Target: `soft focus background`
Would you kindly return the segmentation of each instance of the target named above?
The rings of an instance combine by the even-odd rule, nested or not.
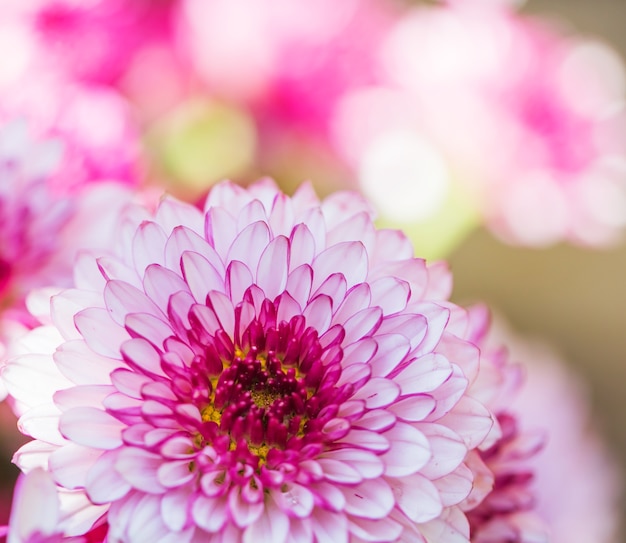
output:
[[[621,466],[626,470],[626,396],[624,389],[626,372],[626,242],[608,250],[586,250],[564,245],[542,250],[515,248],[500,243],[482,229],[472,235],[455,251],[450,259],[455,278],[455,297],[457,301],[484,299],[504,313],[517,331],[546,339],[559,350],[565,359],[588,379],[597,423],[619,456]],[[602,37],[626,58],[626,3],[622,0],[530,0],[524,7],[525,12],[557,17],[569,21],[578,31]],[[572,473],[572,487],[563,492],[576,492],[576,474]],[[622,508],[622,518],[626,518],[626,503]]]
[[[626,474],[626,394],[623,389],[626,377],[626,289],[624,282],[626,267],[626,239],[609,248],[587,249],[564,243],[541,249],[506,245],[482,227],[471,232],[448,256],[455,280],[454,300],[461,303],[484,300],[505,317],[516,334],[545,340],[569,366],[582,375],[589,387],[595,429],[608,443],[618,463]],[[139,71],[124,80],[126,94],[145,93],[154,103],[145,102],[141,113],[150,128],[144,140],[152,150],[164,177],[174,172],[192,184],[208,177],[236,176],[239,170],[249,173],[271,173],[284,183],[287,178],[295,183],[308,178],[316,182],[318,190],[329,193],[345,177],[339,167],[329,179],[323,153],[299,156],[299,140],[288,136],[273,145],[281,151],[266,156],[267,163],[250,165],[257,141],[250,118],[234,107],[193,100],[164,123],[149,124],[156,112],[196,83],[173,77],[155,81],[148,78],[150,62],[146,72]],[[559,21],[560,26],[571,27],[575,34],[590,35],[605,41],[626,59],[626,0],[527,0],[521,12]],[[0,492],[9,497],[16,470],[4,467],[22,437],[6,434],[0,444]],[[298,104],[286,102],[300,122],[306,123],[307,110],[298,111]],[[151,58],[155,63],[171,61],[173,74],[176,67],[173,59],[162,59],[157,46]],[[0,495],[0,524],[7,519],[6,502]],[[14,424],[8,407],[0,403],[0,416]],[[571,486],[563,489],[564,493],[577,492],[576,472],[572,472]],[[265,119],[271,137],[274,110]],[[299,158],[292,163],[279,163],[286,156]],[[111,152],[118,161],[125,162],[115,147]],[[169,189],[185,194],[180,185],[172,184]],[[626,518],[626,500],[622,500],[622,518]],[[161,0],[163,9],[177,1]],[[318,105],[313,97],[310,106],[313,113]],[[484,161],[494,158],[485,150]],[[190,156],[201,157],[197,161],[188,160]],[[626,543],[626,522],[622,543]],[[190,6],[202,4],[189,0]],[[270,172],[264,170],[271,163]]]

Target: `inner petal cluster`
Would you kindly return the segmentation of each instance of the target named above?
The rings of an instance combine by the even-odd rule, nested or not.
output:
[[[188,312],[188,326],[175,328],[159,350],[132,347],[138,340],[146,347],[147,338],[134,337],[122,350],[129,365],[136,371],[140,369],[150,379],[140,386],[140,417],[131,417],[133,423],[124,432],[126,445],[139,446],[156,462],[156,454],[167,460],[155,477],[163,487],[181,486],[196,480],[207,494],[205,485],[214,487],[208,494],[227,493],[229,488],[254,487],[255,492],[271,488],[284,489],[286,484],[305,478],[322,479],[321,473],[306,467],[305,462],[334,447],[333,442],[347,433],[351,427],[345,420],[336,428],[341,405],[355,393],[355,382],[340,383],[343,354],[341,345],[346,333],[341,325],[335,325],[321,334],[300,315],[278,321],[281,298],[254,303],[251,288],[234,310],[234,330],[221,326],[220,317],[226,321],[225,314],[215,309],[209,295],[206,304],[192,304]],[[120,420],[130,422],[126,406],[107,401],[109,413]],[[146,364],[147,352],[158,353],[158,370],[156,361]],[[131,334],[137,336],[139,327],[135,326]],[[177,473],[176,479],[169,480],[170,473]]]
[[[326,352],[333,351],[337,355],[340,351],[322,347],[316,330],[307,326],[303,316],[298,315],[276,324],[276,306],[267,299],[262,305],[261,318],[254,318],[237,337],[238,341],[234,343],[222,328],[208,333],[196,319],[196,328],[190,332],[191,346],[196,353],[191,369],[196,384],[196,404],[200,411],[204,424],[201,431],[200,443],[214,445],[224,436],[228,437],[228,449],[246,448],[262,464],[266,464],[270,451],[299,450],[303,445],[322,441],[322,427],[337,411],[337,403],[346,396],[348,386],[334,387],[339,373],[339,355],[333,362],[334,372],[329,372],[322,360]],[[273,452],[274,459],[281,455],[277,452]]]

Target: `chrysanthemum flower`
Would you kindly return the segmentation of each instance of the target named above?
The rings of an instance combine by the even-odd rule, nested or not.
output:
[[[464,328],[450,318],[456,307],[447,301],[449,275],[413,257],[411,245],[400,232],[374,229],[369,206],[353,194],[338,194],[320,202],[305,184],[290,199],[265,180],[246,190],[226,182],[213,188],[203,211],[166,197],[153,216],[140,212],[125,216],[118,255],[85,256],[77,263],[75,287],[52,297],[50,323],[32,331],[21,343],[24,354],[12,360],[3,373],[11,394],[30,409],[18,422],[23,432],[35,438],[15,454],[15,462],[25,471],[42,465],[69,496],[62,505],[65,535],[81,534],[106,513],[111,541],[347,542],[408,540],[422,542],[469,541],[469,525],[459,505],[471,491],[474,473],[464,460],[483,441],[494,424],[490,412],[467,392],[478,371],[479,350],[462,337]]]

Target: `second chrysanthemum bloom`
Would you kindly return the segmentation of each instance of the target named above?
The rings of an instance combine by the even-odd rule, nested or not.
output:
[[[469,325],[462,310],[448,302],[449,278],[439,267],[427,267],[400,232],[374,229],[369,206],[354,194],[339,194],[320,202],[306,184],[290,199],[267,180],[245,189],[226,183],[213,188],[203,211],[166,197],[153,216],[141,210],[124,218],[117,255],[84,256],[77,262],[75,287],[52,298],[50,323],[35,330],[22,342],[27,353],[13,360],[2,374],[12,395],[30,409],[20,419],[21,430],[36,439],[16,453],[16,462],[25,471],[39,465],[50,471],[61,490],[60,530],[75,536],[104,521],[109,525],[108,541],[313,542],[395,541],[401,537],[415,542],[469,541],[469,527],[461,506],[472,490],[474,474],[465,460],[469,451],[498,437],[493,415],[468,391],[479,370],[479,350],[465,337]]]

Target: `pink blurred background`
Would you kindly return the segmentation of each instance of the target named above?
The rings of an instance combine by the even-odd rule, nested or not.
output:
[[[504,245],[483,228],[474,232],[454,251],[449,259],[455,280],[454,300],[463,303],[484,300],[505,316],[517,333],[546,340],[589,384],[595,423],[612,448],[622,468],[626,473],[626,425],[623,421],[623,414],[626,410],[626,394],[622,391],[626,376],[626,289],[624,282],[626,267],[626,240],[611,249],[593,250],[562,244],[546,249],[531,249]],[[522,12],[558,19],[561,25],[571,25],[575,32],[603,39],[626,59],[626,0],[527,0]],[[0,446],[1,465],[6,466],[16,443],[5,435]],[[9,487],[16,472],[15,468],[0,471],[2,493],[10,493]],[[311,175],[304,165],[298,170],[291,175],[298,180]],[[223,112],[227,122],[244,122],[231,112]],[[7,405],[0,405],[0,417],[9,416]],[[0,508],[0,522],[4,521],[8,513]],[[626,519],[626,499],[621,515]],[[574,476],[571,491],[576,492]],[[5,502],[0,494],[0,507]]]
[[[574,368],[583,374],[589,382],[597,424],[615,450],[622,467],[626,470],[626,425],[624,421],[626,398],[624,387],[626,380],[626,241],[609,250],[589,250],[562,245],[542,250],[506,246],[500,243],[483,230],[478,230],[455,251],[450,260],[455,279],[455,297],[457,301],[484,299],[504,313],[517,331],[548,340]],[[626,2],[619,0],[528,0],[522,11],[543,16],[553,16],[571,23],[577,31],[604,39],[626,57]],[[622,508],[622,518],[626,518],[626,503]],[[570,491],[576,492],[575,477]]]

